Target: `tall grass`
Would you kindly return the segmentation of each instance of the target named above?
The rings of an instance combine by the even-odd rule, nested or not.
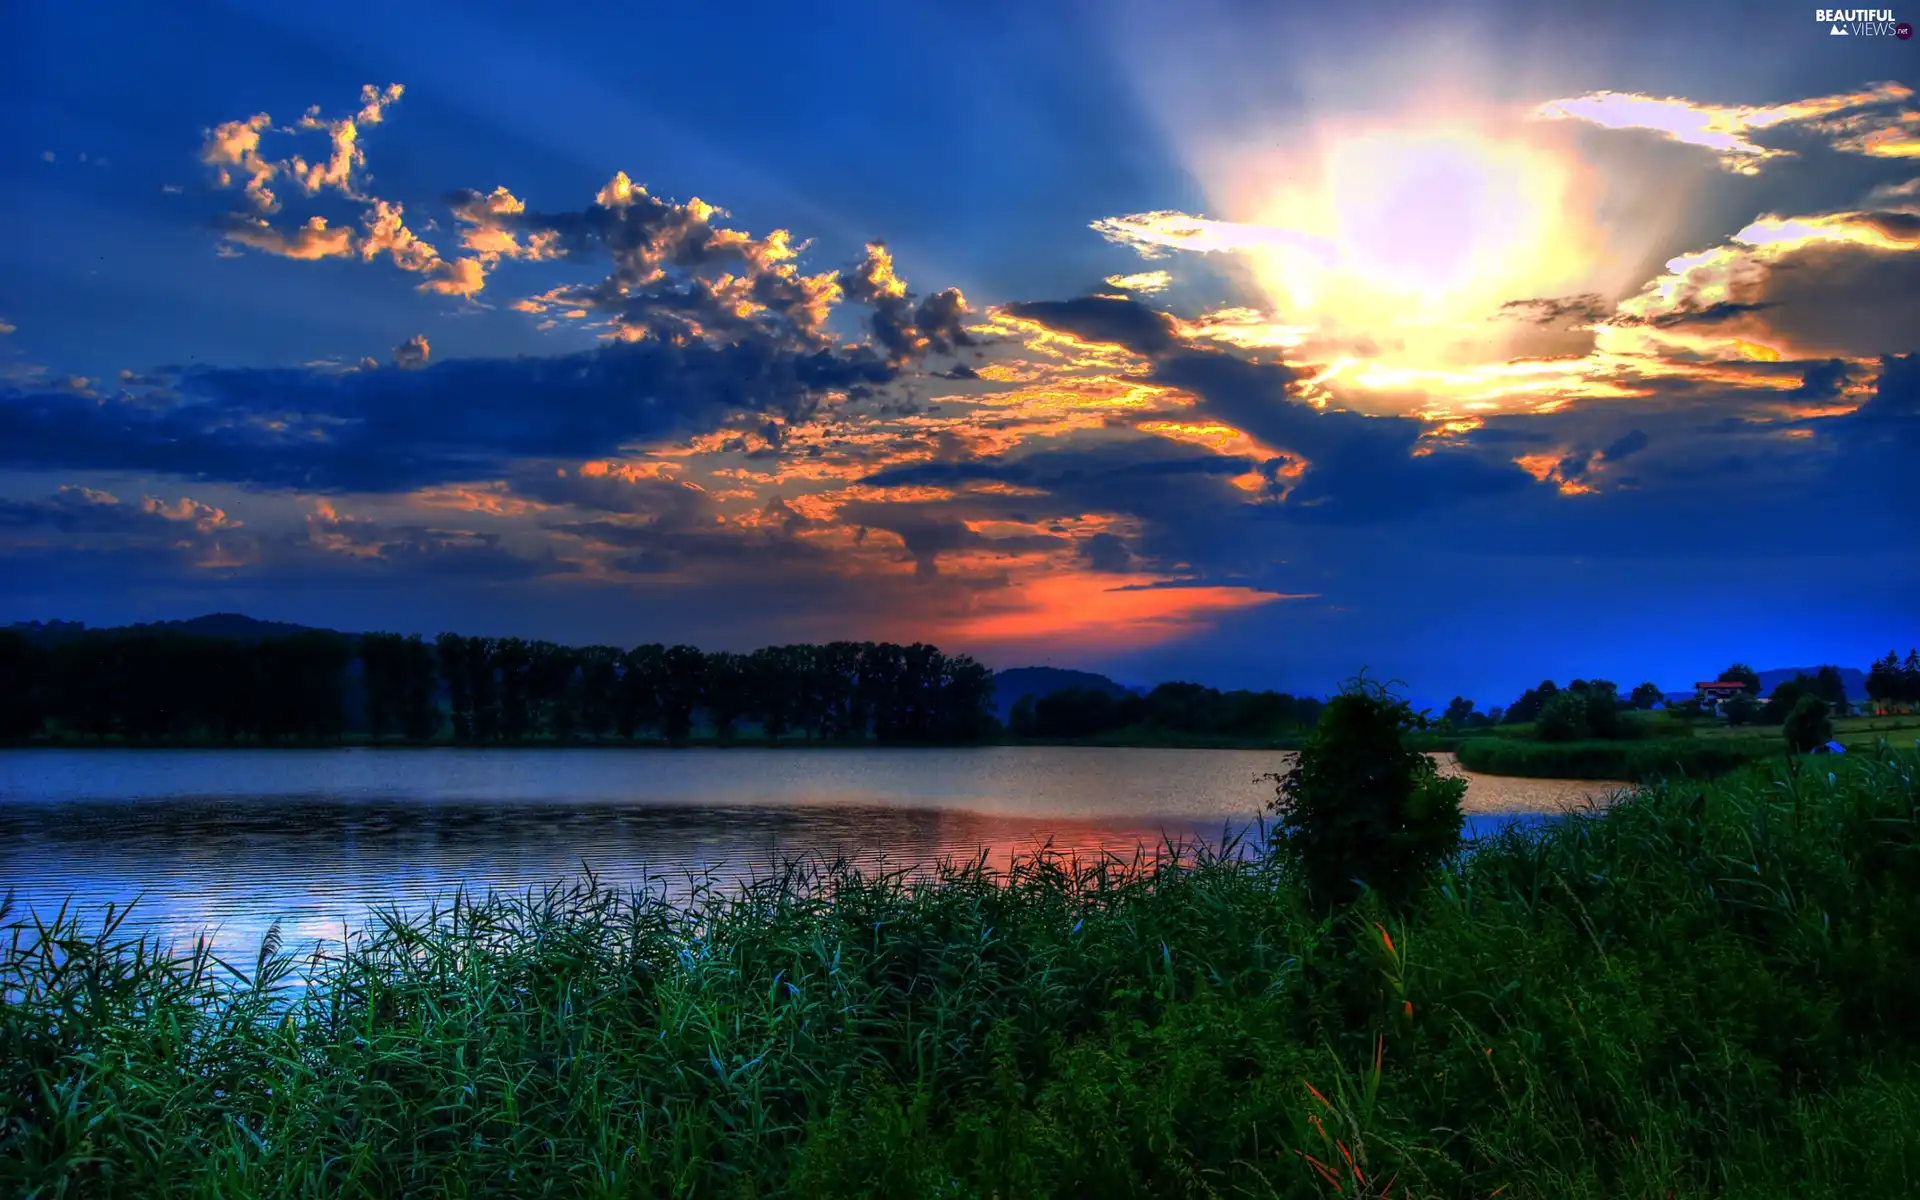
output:
[[[1471,737],[1460,740],[1453,749],[1461,766],[1468,770],[1499,775],[1553,778],[1647,781],[1671,775],[1682,775],[1697,778],[1721,774],[1785,750],[1777,735],[1769,741],[1690,739],[1615,741],[1594,740],[1552,743],[1501,737]]]
[[[680,905],[583,881],[535,895],[465,898],[430,914],[388,913],[346,952],[297,960],[272,937],[253,963],[219,963],[206,949],[171,957],[118,931],[14,916],[0,972],[0,1194],[31,1196],[1021,1196],[1788,1197],[1920,1194],[1920,793],[1915,753],[1882,750],[1826,763],[1756,765],[1715,783],[1645,787],[1610,810],[1494,840],[1443,870],[1414,907],[1390,914],[1368,898],[1340,917],[1309,910],[1286,861],[1201,851],[1153,863],[1025,858],[1008,875],[961,863],[928,880],[799,864],[737,891],[709,889]]]

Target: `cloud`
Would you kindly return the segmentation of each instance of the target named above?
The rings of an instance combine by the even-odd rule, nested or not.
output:
[[[1159,258],[1174,250],[1204,253],[1242,252],[1259,249],[1279,249],[1303,253],[1328,264],[1339,258],[1339,248],[1328,239],[1289,229],[1250,223],[1216,220],[1167,209],[1095,220],[1089,227],[1111,242],[1134,249],[1145,259]]]
[[[328,501],[320,500],[306,518],[305,544],[322,553],[359,560],[396,573],[455,579],[468,582],[512,582],[577,572],[579,565],[557,558],[551,551],[533,558],[514,553],[497,533],[413,525],[388,524],[343,513]]]
[[[1107,276],[1104,282],[1109,286],[1117,289],[1139,293],[1151,293],[1165,290],[1171,283],[1171,274],[1164,270]]]
[[[326,258],[350,256],[354,251],[352,230],[343,226],[330,226],[324,217],[313,215],[305,223],[290,230],[275,228],[266,219],[234,213],[222,222],[225,237],[229,241],[288,258],[310,261]]]
[[[1645,449],[1650,443],[1649,435],[1638,429],[1634,429],[1623,435],[1603,448],[1599,456],[1607,462],[1618,462]]]
[[[546,358],[449,360],[412,370],[189,368],[167,374],[164,387],[116,390],[96,396],[0,383],[0,462],[13,467],[133,470],[309,491],[405,491],[436,484],[498,479],[524,458],[607,458],[625,445],[720,428],[734,414],[775,414],[794,421],[811,414],[830,390],[886,383],[895,371],[869,353],[820,350],[804,354],[763,339],[722,346],[654,340]]]
[[[1129,573],[1135,568],[1135,559],[1123,539],[1111,533],[1102,532],[1085,539],[1080,546],[1080,553],[1089,568],[1096,571],[1115,573]]]
[[[1006,313],[1023,320],[1029,320],[1087,341],[1114,344],[1144,355],[1164,353],[1178,345],[1177,328],[1172,318],[1137,301],[1107,297],[1091,296],[1065,301],[1016,302],[1005,306]]]
[[[430,346],[424,335],[416,334],[395,346],[393,352],[394,364],[403,368],[414,368],[426,366],[430,356]]]
[[[1537,298],[1509,301],[1502,305],[1498,315],[1545,327],[1577,327],[1594,324],[1606,319],[1612,314],[1612,307],[1598,294],[1586,293],[1578,296],[1551,298]]]
[[[1724,168],[1737,174],[1757,174],[1766,162],[1793,156],[1791,151],[1761,145],[1752,136],[1777,127],[1800,125],[1832,135],[1834,148],[1848,152],[1889,157],[1908,157],[1920,152],[1920,128],[1911,109],[1899,109],[1914,98],[1911,88],[1895,83],[1880,83],[1863,90],[1768,106],[1724,106],[1701,104],[1679,98],[1607,91],[1548,101],[1535,108],[1536,115],[1546,119],[1582,121],[1608,129],[1650,130],[1669,140],[1713,150]]]

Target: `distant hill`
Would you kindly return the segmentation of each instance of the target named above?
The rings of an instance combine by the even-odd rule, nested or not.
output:
[[[1804,667],[1776,668],[1757,672],[1761,682],[1760,694],[1763,698],[1770,695],[1776,687],[1800,674],[1813,678],[1819,667]],[[1868,698],[1865,682],[1865,673],[1858,668],[1842,667],[1839,670],[1849,701],[1856,704],[1865,702]],[[1678,703],[1692,698],[1694,694],[1692,687],[1684,690],[1665,692],[1665,703]]]
[[[1807,667],[1781,668],[1757,671],[1761,681],[1761,696],[1768,696],[1780,684],[1792,679],[1798,674],[1804,674],[1811,678],[1818,672],[1818,665]],[[1865,684],[1865,673],[1857,668],[1841,667],[1839,670],[1849,701],[1857,703],[1867,701],[1868,695]]]
[[[994,703],[996,714],[1002,721],[1007,720],[1013,706],[1022,696],[1031,695],[1037,697],[1073,687],[1089,688],[1116,696],[1125,696],[1137,690],[1128,688],[1105,676],[1095,673],[1070,669],[1047,667],[1023,667],[997,672],[994,677],[995,689]]]
[[[312,627],[295,624],[260,620],[236,613],[214,613],[188,619],[135,624],[123,626],[102,626],[95,629],[125,632],[164,632],[249,641],[320,631]],[[87,631],[85,623],[54,620],[49,622],[17,622],[7,628],[42,642],[57,642]]]

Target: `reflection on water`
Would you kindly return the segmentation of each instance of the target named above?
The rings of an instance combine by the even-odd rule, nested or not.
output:
[[[1273,792],[1258,776],[1277,767],[1277,756],[1263,752],[996,747],[971,750],[657,751],[36,751],[0,753],[0,890],[14,888],[21,903],[49,914],[70,898],[86,913],[140,897],[131,926],[183,943],[212,927],[217,952],[249,954],[276,918],[291,945],[338,937],[378,906],[414,907],[461,887],[517,891],[576,880],[585,865],[610,884],[681,890],[691,874],[731,879],[763,872],[787,855],[841,857],[864,868],[911,867],[986,854],[993,866],[1047,843],[1085,858],[1108,852],[1130,858],[1142,845],[1221,840],[1223,831],[1248,827]],[[1469,776],[1473,834],[1523,814],[1558,810],[1607,790],[1605,785]]]

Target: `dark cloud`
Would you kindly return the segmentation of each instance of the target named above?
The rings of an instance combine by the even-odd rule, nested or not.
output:
[[[1299,374],[1287,363],[1251,361],[1227,350],[1201,348],[1179,338],[1171,318],[1134,300],[1086,296],[1072,301],[1019,303],[1007,306],[1008,313],[1091,340],[1120,344],[1152,359],[1148,380],[1198,397],[1202,411],[1307,464],[1304,476],[1286,492],[1286,511],[1305,520],[1340,521],[1390,518],[1481,496],[1519,492],[1538,484],[1513,463],[1487,460],[1473,452],[1445,449],[1414,455],[1426,425],[1408,417],[1371,417],[1348,411],[1322,411],[1300,401],[1293,393]]]
[[[1134,557],[1124,541],[1116,535],[1104,532],[1093,535],[1082,542],[1080,548],[1081,558],[1092,570],[1115,573],[1125,573],[1134,569]]]
[[[110,493],[81,486],[64,485],[49,497],[35,500],[0,499],[0,530],[13,530],[28,534],[50,532],[72,535],[113,535],[116,539],[153,540],[170,546],[179,541],[226,535],[230,540],[241,524],[220,508],[183,496],[171,504],[147,495],[137,502],[125,502]]]
[[[1643,450],[1649,445],[1650,440],[1648,435],[1640,429],[1633,429],[1609,444],[1600,451],[1600,457],[1608,462],[1617,462]]]
[[[1698,307],[1683,308],[1646,318],[1641,318],[1622,315],[1609,318],[1608,324],[1623,327],[1643,325],[1659,328],[1675,328],[1689,326],[1711,326],[1778,307],[1777,302],[1767,301],[1747,302],[1722,301]]]
[[[1005,311],[1016,318],[1030,320],[1088,341],[1116,344],[1144,355],[1163,354],[1181,344],[1171,317],[1135,300],[1103,296],[1088,296],[1065,301],[1016,302],[1006,306]]]
[[[538,557],[517,554],[495,533],[441,528],[416,524],[392,524],[340,514],[325,506],[310,516],[302,548],[355,559],[398,574],[474,582],[511,582],[576,572],[578,565],[558,559],[550,548]]]
[[[1607,319],[1614,309],[1599,295],[1592,292],[1574,296],[1553,298],[1533,298],[1505,302],[1499,310],[1501,316],[1543,327],[1567,327],[1599,323]]]
[[[1807,368],[1803,375],[1801,385],[1790,394],[1798,399],[1822,401],[1837,398],[1851,377],[1848,364],[1842,359],[1834,358]]]
[[[827,390],[888,382],[896,370],[866,350],[797,352],[762,339],[720,346],[648,340],[549,358],[452,360],[416,370],[246,369],[190,368],[175,375],[170,390],[119,391],[97,397],[59,390],[0,385],[0,465],[27,468],[130,470],[308,491],[398,492],[432,484],[501,478],[524,458],[600,458],[634,444],[718,428],[739,413],[774,414],[793,422],[807,418]]]

